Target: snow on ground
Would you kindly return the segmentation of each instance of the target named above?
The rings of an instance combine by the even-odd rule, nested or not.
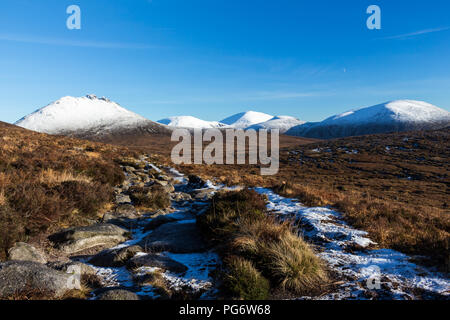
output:
[[[267,196],[269,201],[267,206],[269,210],[283,218],[294,218],[299,224],[305,238],[317,245],[319,251],[319,256],[325,260],[333,270],[346,279],[336,291],[320,297],[320,299],[367,299],[376,291],[380,298],[393,299],[415,299],[417,290],[422,290],[422,294],[450,296],[450,280],[443,275],[410,262],[410,257],[394,250],[388,249],[371,249],[375,244],[368,236],[366,232],[354,229],[344,222],[341,214],[328,208],[322,207],[306,208],[294,199],[284,198],[267,189],[256,187],[256,191]],[[374,291],[368,287],[378,284],[379,279],[380,290]]]
[[[167,252],[160,253],[185,265],[189,269],[183,274],[177,274],[166,271],[160,274],[166,280],[170,288],[174,290],[188,290],[195,293],[202,292],[201,299],[210,299],[215,297],[218,289],[214,287],[214,282],[210,274],[221,262],[219,256],[213,251],[206,251],[208,252],[178,254]],[[95,269],[97,274],[102,281],[105,287],[124,287],[136,292],[139,296],[152,299],[160,297],[156,289],[150,285],[138,286],[133,282],[133,274],[125,267],[97,267],[83,261]],[[194,201],[187,205],[186,204],[180,205],[173,202],[174,212],[167,215],[169,217],[176,218],[178,223],[191,223],[196,221],[192,213],[194,212],[193,207],[206,202]],[[144,226],[152,219],[148,218],[142,224],[132,231],[132,235],[130,240],[118,245],[112,249],[127,247],[138,243],[153,231],[144,232]],[[178,187],[187,185],[187,179],[175,169],[170,169],[169,171],[173,178],[179,178]],[[142,275],[151,272],[162,271],[158,268],[142,267],[137,269],[135,276]],[[218,187],[207,181],[205,190],[211,188],[217,191]],[[147,164],[151,167],[159,172],[162,170],[148,163]],[[138,251],[137,256],[147,254]]]

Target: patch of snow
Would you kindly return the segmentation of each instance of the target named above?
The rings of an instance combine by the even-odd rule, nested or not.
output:
[[[345,223],[340,213],[325,207],[318,207],[308,208],[292,199],[282,197],[267,189],[261,188],[255,188],[256,191],[267,196],[269,201],[266,207],[279,217],[294,218],[302,228],[304,237],[314,243],[322,249],[319,254],[334,270],[348,279],[337,292],[321,297],[321,299],[366,299],[369,289],[366,282],[370,278],[376,276],[380,278],[384,288],[384,293],[393,299],[407,299],[414,298],[414,290],[418,288],[436,294],[450,296],[450,281],[442,274],[417,265],[409,261],[410,257],[394,250],[388,249],[370,249],[375,243],[368,238],[367,232],[354,229]],[[380,273],[375,274],[374,270]]]

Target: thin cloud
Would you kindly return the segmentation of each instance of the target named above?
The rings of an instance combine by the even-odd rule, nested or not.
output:
[[[442,27],[444,28],[425,29],[410,33],[397,35],[380,38],[378,39],[405,39],[410,38],[421,35],[432,33],[440,32],[450,30],[450,27]]]
[[[132,43],[110,42],[90,41],[76,40],[60,39],[50,38],[34,37],[0,34],[0,41],[4,41],[24,43],[33,44],[52,45],[61,46],[84,47],[92,48],[109,49],[146,49],[163,48],[160,46],[150,45],[146,44]]]

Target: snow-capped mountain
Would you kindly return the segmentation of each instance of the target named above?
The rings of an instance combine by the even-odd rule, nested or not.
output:
[[[144,129],[149,132],[153,131],[156,132],[167,130],[162,126],[124,108],[104,97],[99,98],[94,95],[88,95],[84,97],[76,97],[66,96],[44,107],[39,109],[19,120],[15,124],[20,127],[44,133],[53,134],[61,134],[79,136],[85,136],[109,133],[120,130],[128,130],[136,128]]]
[[[321,122],[313,123],[308,123],[291,128],[286,134],[314,138],[321,138],[325,139],[368,134],[416,130],[437,129],[450,125],[450,112],[439,108],[426,102],[410,100],[397,100],[369,107],[348,111],[328,118]]]
[[[185,128],[205,129],[212,128],[220,128],[226,126],[226,125],[216,121],[207,121],[191,116],[175,116],[173,117],[165,118],[157,121],[158,123],[166,125],[170,127]]]
[[[248,111],[233,115],[220,121],[220,122],[225,124],[232,128],[240,129],[244,129],[255,124],[261,123],[269,120],[273,118],[273,116],[264,113],[252,111]]]
[[[304,124],[305,122],[298,119],[294,117],[288,116],[275,116],[269,120],[261,123],[255,124],[247,128],[249,129],[253,129],[257,130],[262,129],[270,130],[275,129],[279,129],[280,133],[284,133],[294,126],[296,126]]]

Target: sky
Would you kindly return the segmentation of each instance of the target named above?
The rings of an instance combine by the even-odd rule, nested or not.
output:
[[[319,121],[331,115],[355,108],[373,105],[396,99],[423,100],[450,111],[450,0],[349,0],[343,1],[305,0],[190,0],[0,0],[0,121],[12,122],[64,96],[83,96],[89,93],[107,97],[123,106],[152,120],[178,115],[191,115],[207,120],[220,120],[232,114],[248,110],[264,112],[274,115],[290,115],[306,121]],[[70,15],[65,12],[69,5],[78,5],[81,10],[81,30],[69,30],[65,24]],[[368,30],[366,23],[370,15],[365,12],[369,5],[378,5],[381,10],[381,30]]]

